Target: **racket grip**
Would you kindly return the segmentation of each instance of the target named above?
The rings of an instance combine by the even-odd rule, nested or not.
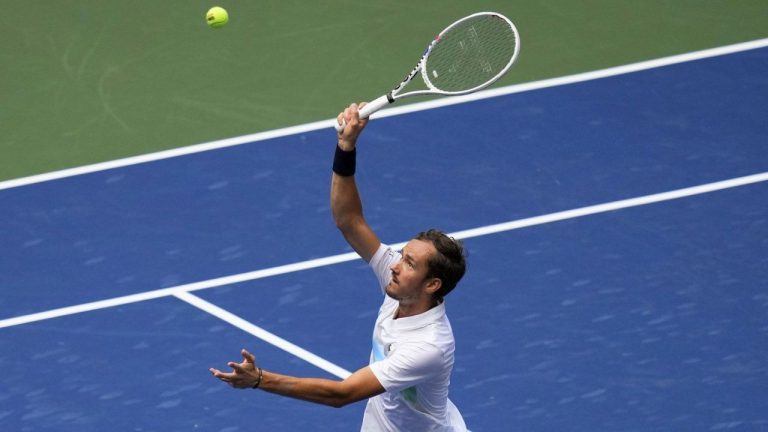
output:
[[[359,110],[359,116],[361,119],[365,119],[382,108],[386,106],[391,103],[389,99],[388,95],[384,95],[368,103]],[[347,124],[344,121],[341,125],[336,121],[333,122],[337,132],[341,132]]]

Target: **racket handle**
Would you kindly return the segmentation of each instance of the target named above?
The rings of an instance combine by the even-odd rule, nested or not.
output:
[[[377,111],[391,103],[389,99],[388,95],[384,95],[368,103],[363,107],[359,111],[359,117],[364,120]],[[347,124],[344,121],[340,126],[337,121],[333,121],[337,132],[341,132]]]

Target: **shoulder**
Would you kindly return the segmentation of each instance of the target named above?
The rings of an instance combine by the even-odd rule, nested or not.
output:
[[[390,349],[392,350],[391,357],[392,361],[399,363],[404,366],[408,366],[411,369],[418,370],[424,368],[430,368],[438,364],[442,363],[445,358],[445,353],[443,349],[431,343],[405,341],[393,344]]]
[[[381,243],[378,248],[374,253],[369,262],[370,266],[375,268],[380,266],[387,265],[392,262],[400,259],[401,257],[400,253],[387,244]]]
[[[435,346],[430,344],[407,342],[399,342],[386,347],[389,352],[386,359],[371,364],[370,368],[387,390],[391,390],[393,386],[405,388],[441,374],[449,365],[442,350]]]
[[[382,293],[385,293],[385,288],[391,280],[391,274],[390,267],[396,262],[400,260],[400,253],[396,251],[389,246],[382,243],[378,248],[369,261],[369,265],[378,279],[380,288]]]

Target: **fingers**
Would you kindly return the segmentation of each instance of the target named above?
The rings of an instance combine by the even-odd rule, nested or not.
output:
[[[344,118],[347,126],[355,127],[359,120],[359,115],[358,106],[356,103],[352,103],[351,105],[344,110]]]
[[[345,128],[349,124],[351,117],[351,109],[357,105],[353,103],[348,107],[341,111],[337,116],[337,122],[341,127],[339,134],[343,133]]]
[[[366,104],[362,101],[360,104],[354,103],[351,104],[341,112],[337,118],[340,128],[337,128],[338,133],[339,147],[345,151],[350,151],[355,148],[356,142],[360,134],[367,123],[367,119],[361,119],[359,115],[359,109]]]
[[[249,352],[245,349],[241,349],[241,354],[246,362],[255,364],[255,356]]]
[[[362,102],[358,103],[353,103],[344,111],[349,113],[349,119],[353,119],[357,123],[363,123],[367,122],[367,118],[360,118],[359,113],[362,108],[368,103],[366,102]]]
[[[360,102],[359,104],[355,104],[354,113],[354,117],[356,121],[356,125],[359,133],[367,124],[369,119],[360,117],[360,110],[367,105],[367,102]]]
[[[345,128],[350,125],[355,126],[363,126],[367,123],[367,119],[361,119],[359,116],[359,110],[367,104],[367,102],[361,102],[359,103],[353,103],[351,104],[341,112],[337,115],[337,123]],[[343,130],[339,133],[343,132]]]
[[[209,370],[213,376],[223,381],[231,384],[232,380],[234,377],[234,373],[225,373],[218,370],[214,368],[210,368]]]
[[[244,379],[244,374],[238,373],[236,369],[240,369],[238,365],[234,364],[238,368],[233,368],[237,372],[228,373],[222,372],[214,368],[210,368],[209,370],[213,376],[235,388],[244,388],[249,387],[248,381]]]
[[[214,368],[209,368],[209,370],[213,376],[235,388],[242,389],[254,387],[253,386],[255,382],[248,374],[248,370],[236,363],[230,362],[227,364],[235,370],[231,373],[222,372]]]
[[[231,362],[227,364],[230,367],[237,373],[245,374],[249,372],[249,369],[244,368],[244,367],[237,363]]]

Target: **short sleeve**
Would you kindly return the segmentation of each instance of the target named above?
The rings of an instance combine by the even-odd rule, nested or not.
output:
[[[390,356],[383,360],[371,364],[370,368],[383,387],[389,392],[397,392],[420,384],[443,370],[443,364],[442,352],[434,345],[422,343],[403,343],[396,346]]]
[[[386,287],[390,282],[392,277],[390,267],[395,263],[401,259],[401,255],[390,247],[382,243],[369,262],[369,265],[374,272],[378,280],[380,288],[383,294]]]

